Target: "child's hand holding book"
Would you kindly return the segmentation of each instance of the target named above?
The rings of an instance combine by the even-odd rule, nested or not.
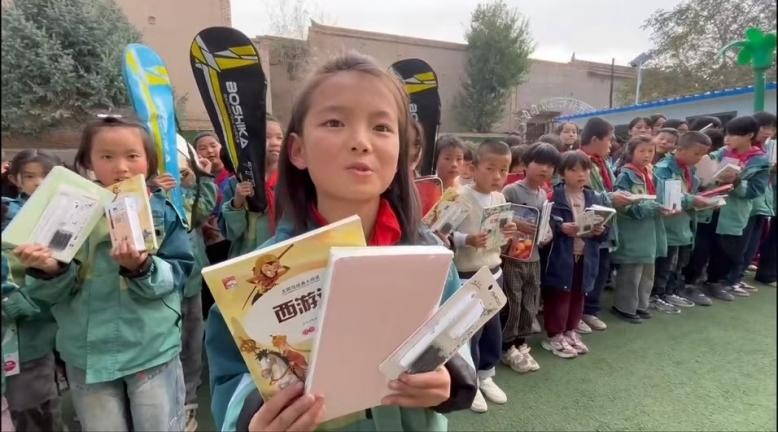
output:
[[[115,247],[111,250],[111,256],[115,262],[124,268],[132,272],[137,271],[145,262],[149,257],[148,252],[138,252],[135,248],[128,240],[124,239]]]
[[[50,249],[45,246],[37,244],[29,244],[25,245],[21,245],[14,249],[14,253],[24,267],[37,269],[51,275],[57,273],[61,268],[58,262],[52,257]]]
[[[325,413],[324,398],[318,395],[303,394],[304,384],[297,383],[282,390],[263,404],[251,419],[248,429],[250,432],[279,431],[314,431],[324,418]]]
[[[576,237],[578,233],[579,228],[577,224],[572,222],[567,222],[569,223],[563,223],[561,226],[561,231],[565,234],[570,237]]]
[[[425,373],[411,374],[404,373],[396,380],[390,382],[389,387],[394,393],[384,398],[382,402],[385,405],[394,405],[407,408],[429,408],[437,406],[441,404],[450,398],[450,393],[451,379],[448,371],[443,365],[434,371]]]
[[[479,233],[477,234],[471,234],[467,235],[466,240],[467,245],[478,249],[483,248],[486,246],[490,236],[486,233]]]

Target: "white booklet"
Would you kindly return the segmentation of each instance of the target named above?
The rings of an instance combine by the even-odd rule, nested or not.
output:
[[[683,210],[682,205],[683,195],[683,183],[679,180],[665,180],[662,184],[663,190],[661,204],[661,206],[667,210],[674,212],[679,212]]]
[[[586,235],[591,233],[595,226],[604,226],[613,218],[616,213],[616,210],[612,208],[599,205],[593,205],[585,209],[584,213],[577,222],[578,228],[578,236]]]

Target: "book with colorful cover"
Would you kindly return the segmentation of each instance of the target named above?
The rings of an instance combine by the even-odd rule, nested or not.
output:
[[[527,233],[517,229],[516,233],[510,239],[504,250],[503,256],[507,258],[522,261],[527,261],[531,259],[533,252],[536,247],[536,241],[539,235],[540,221],[541,215],[537,208],[530,206],[515,204],[510,204],[513,215],[513,221],[518,224],[523,223],[531,225],[535,228],[532,233]]]
[[[481,227],[481,232],[486,233],[489,237],[485,249],[493,249],[502,247],[508,239],[503,233],[503,229],[512,219],[513,215],[513,211],[510,203],[506,203],[490,207],[484,208],[483,213]]]
[[[107,221],[113,246],[129,236],[134,239],[142,236],[144,248],[140,250],[150,253],[156,252],[159,248],[158,240],[156,235],[147,186],[144,174],[139,174],[131,178],[114,184],[107,188],[115,196],[111,204],[106,209]],[[132,204],[121,206],[124,211],[124,217],[120,216],[121,209],[115,204],[128,201]],[[134,215],[130,217],[125,213],[129,208],[137,213],[137,220]],[[127,223],[117,226],[113,223],[119,220]],[[140,229],[140,234],[136,231]]]
[[[443,195],[443,187],[442,180],[436,176],[428,176],[417,178],[415,181],[416,188],[421,202],[422,211],[422,215],[425,215],[439,202]]]
[[[585,209],[583,214],[576,222],[579,228],[577,235],[582,236],[592,233],[595,226],[606,226],[616,214],[616,210],[612,208],[599,205],[593,205]]]
[[[462,223],[467,216],[470,208],[466,203],[459,199],[460,194],[457,188],[448,188],[443,194],[441,198],[438,202],[424,217],[421,221],[432,231],[447,236]]]
[[[391,247],[331,248],[329,267],[324,277],[323,298],[311,359],[306,391],[313,394],[323,394],[326,405],[325,421],[363,412],[367,409],[381,405],[382,399],[393,392],[389,387],[390,380],[379,369],[380,364],[434,314],[438,309],[453,260],[453,252],[442,246],[389,246]]]
[[[52,169],[38,188],[27,201],[17,215],[2,232],[2,244],[4,249],[11,249],[24,244],[40,244],[48,246],[55,260],[65,263],[69,263],[81,247],[104,214],[104,207],[113,197],[110,191],[95,183],[64,167],[57,166]]]
[[[314,336],[317,331],[324,277],[332,247],[364,247],[366,243],[360,217],[354,216],[296,237],[227,261],[204,268],[202,274],[216,302],[263,399],[267,400],[284,388],[304,380],[307,373]]]

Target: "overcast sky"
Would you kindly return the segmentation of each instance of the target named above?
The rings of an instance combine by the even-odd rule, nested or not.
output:
[[[647,17],[656,9],[671,9],[683,0],[508,0],[509,4],[515,7],[529,18],[532,36],[538,44],[532,58],[566,62],[574,51],[578,59],[610,63],[611,58],[615,56],[617,64],[625,65],[643,51],[651,47],[650,33],[640,28]],[[347,0],[306,0],[317,16],[323,16],[328,25],[453,42],[464,42],[464,36],[471,14],[480,0],[403,0],[381,1]],[[277,8],[279,1],[295,2],[299,0],[231,0],[232,25],[251,37],[272,33],[270,24],[271,8]]]

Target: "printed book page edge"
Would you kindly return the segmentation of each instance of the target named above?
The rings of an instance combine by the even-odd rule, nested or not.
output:
[[[203,268],[202,273],[210,273],[233,265],[240,262],[244,261],[250,257],[256,257],[267,253],[274,250],[282,249],[290,245],[298,243],[308,238],[314,237],[322,233],[356,221],[362,222],[358,215],[354,215],[349,217],[325,226],[316,229],[300,235],[248,253],[228,260],[223,262],[211,265]]]
[[[316,330],[311,347],[311,352],[309,358],[309,368],[304,387],[307,394],[310,391],[316,371],[315,366],[318,359],[318,349],[322,333],[322,327],[326,314],[330,296],[329,292],[335,267],[334,263],[339,259],[333,255],[333,252],[331,247],[329,257],[322,284],[322,294],[321,303],[319,306],[320,312],[316,322]]]

